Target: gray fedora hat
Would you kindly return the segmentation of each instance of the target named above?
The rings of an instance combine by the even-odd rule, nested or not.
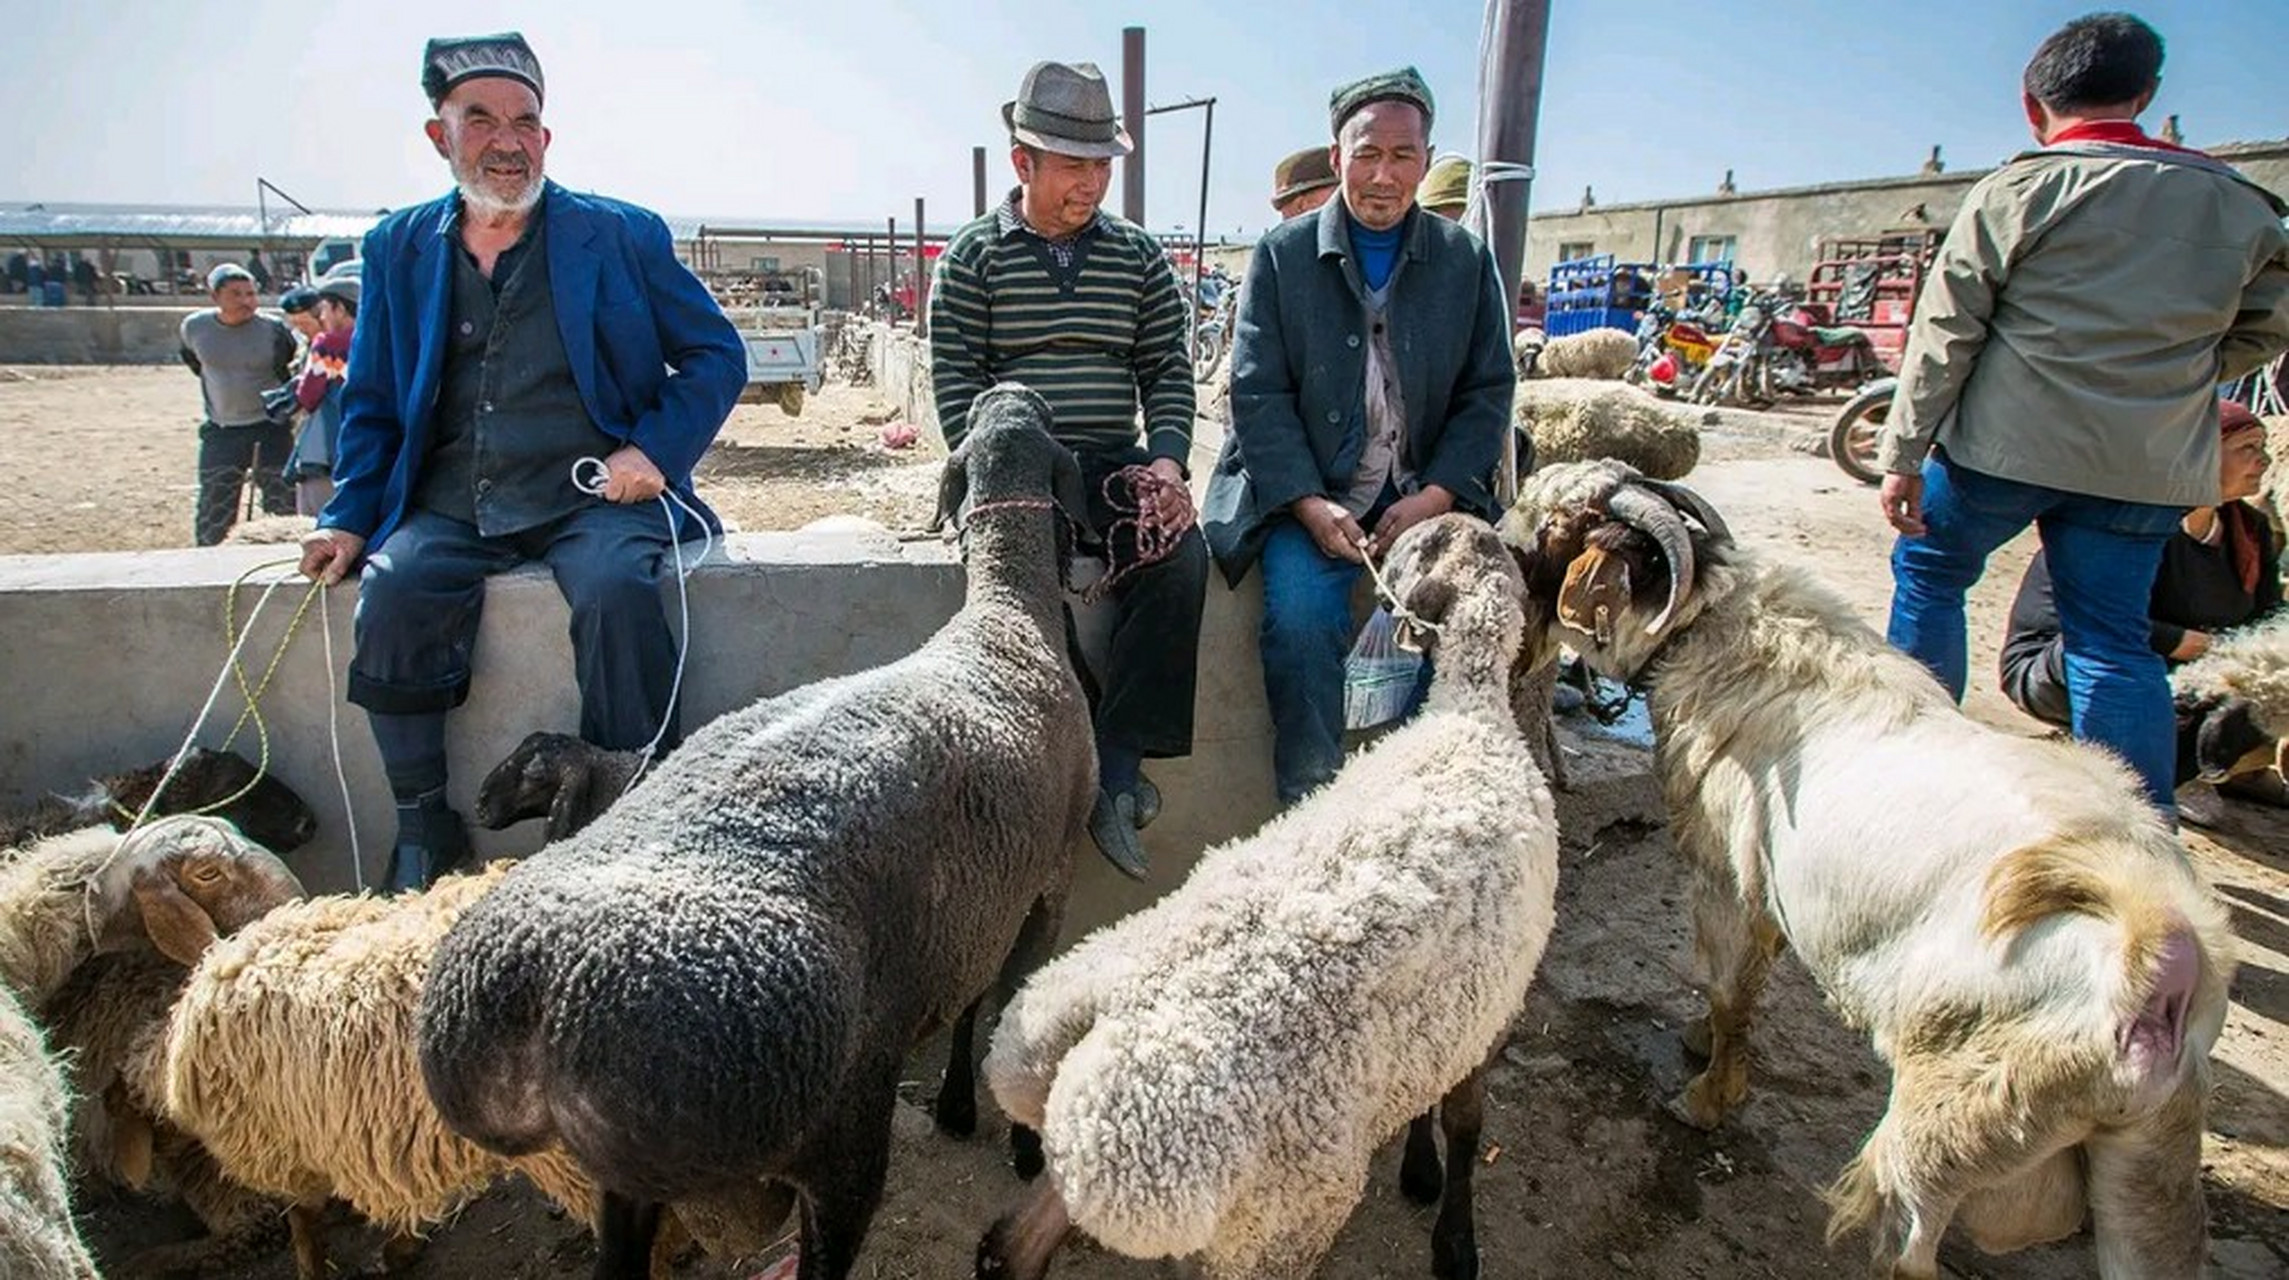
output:
[[[1132,151],[1132,143],[1116,116],[1108,84],[1099,68],[1092,63],[1067,64],[1045,60],[1028,69],[1016,99],[1001,108],[1005,124],[1015,141],[1046,151],[1084,158],[1123,156]]]

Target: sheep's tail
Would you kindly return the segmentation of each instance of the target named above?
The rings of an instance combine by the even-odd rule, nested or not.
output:
[[[2228,936],[2219,910],[2183,865],[2181,852],[2158,841],[2151,848],[2118,835],[2065,832],[2012,851],[1990,868],[1981,925],[1986,937],[2006,944],[2042,920],[2059,915],[2080,915],[2118,926],[2120,964],[2112,1009],[2117,1051],[2138,1076],[2175,1077],[2190,1025],[2209,1020],[2207,1006],[2223,999],[2220,944]]]
[[[1848,1235],[1865,1230],[1875,1230],[1870,1251],[1879,1259],[1885,1258],[1892,1235],[1890,1219],[1891,1213],[1881,1186],[1874,1149],[1877,1138],[1871,1137],[1822,1195],[1830,1210],[1825,1232],[1826,1245],[1831,1248]]]
[[[1042,1128],[1048,1097],[1068,1052],[1095,1026],[1099,1012],[1095,1001],[1086,997],[1058,999],[1052,970],[1047,981],[1027,985],[1004,1008],[983,1066],[988,1087],[1009,1120],[1037,1130]]]

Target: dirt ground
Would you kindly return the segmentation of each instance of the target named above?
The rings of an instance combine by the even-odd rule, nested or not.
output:
[[[1487,1278],[1652,1275],[1786,1277],[1866,1274],[1859,1242],[1825,1248],[1820,1193],[1882,1111],[1886,1075],[1863,1041],[1840,1027],[1800,968],[1784,960],[1764,1007],[1753,1097],[1722,1132],[1703,1135],[1672,1120],[1662,1106],[1690,1076],[1675,1030],[1697,1011],[1681,879],[1638,748],[1568,723],[1576,787],[1559,801],[1565,853],[1558,924],[1535,988],[1494,1073],[1478,1178],[1478,1234]],[[2212,829],[2188,831],[2191,854],[2228,900],[2244,947],[2230,1021],[2213,1063],[2217,1091],[2205,1150],[2215,1272],[2232,1277],[2279,1277],[2289,1268],[2289,813],[2188,796],[2219,812]],[[172,546],[187,541],[194,390],[181,370],[0,370],[0,462],[32,495],[0,516],[0,551]],[[930,463],[880,449],[873,424],[889,410],[866,393],[832,388],[797,420],[770,409],[742,409],[702,472],[702,491],[742,529],[786,528],[844,511],[905,528],[928,513]],[[1692,482],[1713,500],[1746,542],[1808,561],[1878,623],[1889,592],[1885,536],[1870,492],[1771,438],[1714,434]],[[888,1194],[856,1274],[869,1280],[965,1277],[979,1231],[1019,1193],[993,1120],[968,1142],[934,1134],[919,1105],[936,1085],[938,1059],[918,1054],[910,1071]],[[408,1277],[538,1280],[586,1275],[594,1259],[585,1231],[518,1186],[484,1196],[436,1234]],[[1379,1158],[1365,1200],[1321,1273],[1322,1280],[1393,1280],[1426,1275],[1430,1214],[1398,1195],[1395,1148]],[[91,1188],[82,1193],[88,1234],[108,1264],[193,1230],[181,1211]],[[2093,1271],[2086,1237],[2004,1258],[1985,1258],[1957,1239],[1941,1255],[1953,1276],[2059,1280]],[[1973,599],[1974,672],[1989,673],[2024,546],[2006,552]],[[1081,1247],[1065,1254],[1053,1273],[1074,1280],[1123,1280],[1176,1274]],[[375,1234],[347,1223],[336,1231],[337,1262],[345,1274],[377,1267]],[[2035,729],[1992,693],[1990,679],[1971,698],[1973,714],[2024,733]],[[732,1265],[694,1261],[682,1275],[750,1277],[769,1256]],[[294,1273],[283,1249],[240,1275],[285,1280]]]

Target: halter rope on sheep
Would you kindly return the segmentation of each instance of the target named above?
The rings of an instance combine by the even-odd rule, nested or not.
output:
[[[666,522],[670,551],[675,563],[679,602],[679,640],[676,666],[665,711],[653,738],[641,749],[639,762],[626,786],[631,790],[647,771],[676,716],[690,645],[690,620],[688,578],[715,548],[715,534],[700,513],[670,489],[663,488],[657,499]],[[593,456],[582,456],[571,465],[571,482],[582,492],[603,498],[611,476],[606,462]],[[677,517],[679,508],[699,524],[704,538],[700,552],[687,563],[682,553]]]

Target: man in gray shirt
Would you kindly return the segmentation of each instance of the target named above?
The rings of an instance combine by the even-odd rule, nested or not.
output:
[[[291,330],[280,321],[258,314],[255,280],[243,267],[225,263],[210,272],[208,284],[215,307],[186,316],[180,330],[181,358],[201,380],[204,416],[200,430],[199,485],[194,525],[196,545],[217,545],[235,524],[239,492],[251,470],[266,513],[293,514],[296,504],[282,471],[293,444],[291,426],[271,422],[265,410],[264,394],[285,384],[298,349]]]

